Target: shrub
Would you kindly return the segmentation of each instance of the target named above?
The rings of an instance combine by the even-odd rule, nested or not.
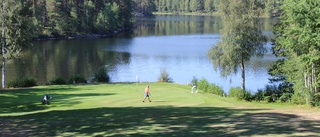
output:
[[[315,102],[315,106],[318,106],[319,108],[320,104],[320,92],[316,93],[315,92],[314,98]]]
[[[271,100],[271,96],[264,96],[264,101],[267,102],[273,102]]]
[[[94,77],[95,79],[94,80],[98,82],[102,82],[109,83],[110,82],[110,78],[108,74],[107,75],[107,71],[105,67],[102,67],[98,70],[99,71],[95,73]]]
[[[70,84],[83,83],[87,83],[86,78],[85,80],[84,76],[77,74],[79,75],[74,75],[69,78],[68,83]]]
[[[259,89],[258,92],[256,92],[254,96],[253,96],[255,101],[264,101],[264,99],[266,95],[265,96],[266,92],[262,91],[264,90]]]
[[[282,102],[286,102],[290,101],[290,99],[292,95],[291,93],[284,93],[280,96],[279,101]]]
[[[294,96],[291,97],[291,102],[294,104],[301,105],[306,104],[306,101],[305,96],[304,96],[300,93],[296,93],[292,95]]]
[[[205,92],[208,92],[207,89],[209,85],[208,81],[204,78],[203,78],[197,83],[197,87],[201,90]]]
[[[229,96],[234,98],[238,98],[237,97],[241,96],[242,93],[242,89],[240,87],[236,87],[235,89],[235,87],[231,87],[229,91]]]
[[[66,85],[67,83],[65,79],[61,77],[57,77],[55,78],[51,80],[50,79],[49,85]]]
[[[258,98],[260,99],[263,98],[263,100],[269,102],[276,102],[282,94],[282,91],[280,91],[278,86],[274,85],[266,85],[264,90],[261,90],[261,92],[258,92],[259,95],[257,95],[257,93],[256,92],[255,99],[256,101],[257,99]],[[263,97],[265,97],[268,96],[271,98],[268,100],[267,100]],[[258,97],[256,96],[259,96],[262,95],[262,97]]]
[[[30,77],[25,77],[21,78],[18,78],[15,80],[8,83],[7,86],[7,87],[11,88],[10,87],[14,88],[23,87],[32,87],[37,85],[36,82],[36,80],[34,78]]]
[[[207,92],[222,96],[223,96],[224,92],[222,88],[214,84],[209,84],[208,89],[207,87]]]
[[[231,87],[231,89],[229,91],[230,97],[237,98],[235,99],[241,100],[252,101],[253,97],[249,91],[242,92],[244,91],[239,87],[233,88],[235,87]]]
[[[161,69],[160,71],[160,75],[158,79],[158,82],[167,82],[172,83],[173,82],[172,78],[169,77],[169,73],[165,70],[167,69]]]

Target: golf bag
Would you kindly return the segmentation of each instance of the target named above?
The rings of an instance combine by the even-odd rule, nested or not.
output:
[[[47,94],[43,96],[45,97],[42,99],[42,104],[45,105],[43,104],[49,105],[50,104],[49,99],[52,99],[52,96]]]

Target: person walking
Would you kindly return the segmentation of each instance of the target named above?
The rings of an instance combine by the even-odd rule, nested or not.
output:
[[[146,88],[145,89],[144,97],[145,96],[143,100],[143,103],[147,97],[150,103],[151,102],[150,98],[151,94],[150,93],[149,86],[148,84]]]

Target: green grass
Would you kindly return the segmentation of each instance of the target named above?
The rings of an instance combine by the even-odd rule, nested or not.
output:
[[[27,89],[17,89],[4,91],[0,91],[0,136],[193,136],[305,136],[316,136],[320,135],[320,124],[319,117],[312,117],[319,115],[319,110],[312,108],[305,108],[281,104],[268,104],[241,102],[230,98],[221,97],[210,94],[200,93],[190,93],[191,87],[182,85],[163,83],[134,83],[130,84],[112,84],[90,85],[48,86],[43,86]],[[149,84],[150,85],[151,97],[152,102],[142,102],[144,87]],[[49,94],[54,95],[50,105],[42,105],[41,100],[44,94]]]

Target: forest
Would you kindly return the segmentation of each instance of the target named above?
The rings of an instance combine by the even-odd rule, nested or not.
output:
[[[53,38],[61,38],[85,37],[94,37],[93,33],[105,36],[108,36],[118,32],[131,29],[134,21],[134,12],[142,13],[147,16],[155,12],[180,14],[187,13],[217,13],[219,10],[219,6],[220,0],[132,0],[134,1],[128,0],[21,0],[24,11],[24,16],[29,18],[29,24],[31,31],[31,37],[36,39]],[[257,7],[255,9],[259,16],[271,17],[276,16],[280,13],[279,7],[283,0],[255,0]]]
[[[203,13],[209,15],[213,15],[219,11],[220,0],[134,0],[136,4],[135,6],[135,10],[144,13],[145,15],[149,15],[153,12],[165,13],[182,14],[192,13],[197,14],[201,14]],[[272,17],[279,16],[280,12],[280,6],[282,5],[283,1],[284,0],[254,0],[254,2],[256,6],[255,11],[259,16],[266,17]]]
[[[24,6],[31,7],[32,13],[28,16],[32,16],[33,28],[33,37],[50,37],[69,36],[73,36],[87,34],[111,34],[115,33],[119,31],[128,30],[132,28],[132,24],[133,22],[132,17],[133,5],[133,1],[123,0],[26,0]]]

